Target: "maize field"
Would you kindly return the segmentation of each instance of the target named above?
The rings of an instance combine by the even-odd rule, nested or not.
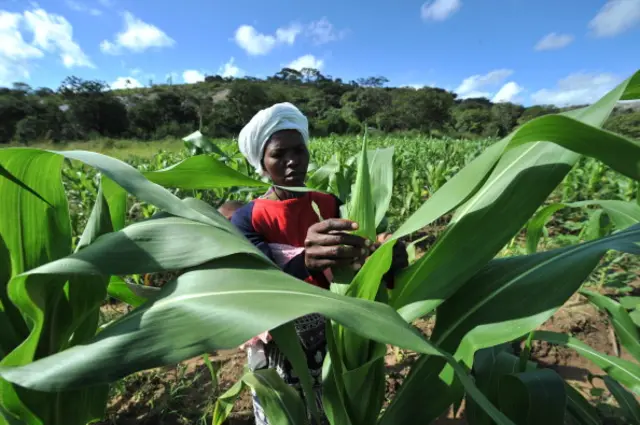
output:
[[[158,423],[173,424],[252,424],[248,387],[265,400],[265,411],[272,424],[309,424],[306,411],[317,417],[316,405],[290,388],[272,370],[247,371],[240,344],[268,329],[293,366],[307,395],[311,381],[291,322],[299,316],[317,312],[330,319],[327,331],[329,352],[323,371],[325,413],[332,425],[459,424],[640,424],[640,143],[600,128],[618,101],[640,99],[639,71],[591,106],[531,120],[502,140],[470,141],[375,135],[311,139],[307,190],[332,192],[348,204],[344,215],[357,219],[364,233],[394,232],[358,272],[322,291],[284,274],[215,210],[227,200],[247,201],[263,193],[270,184],[255,175],[232,140],[209,140],[197,132],[185,138],[181,152],[159,152],[151,158],[128,157],[123,160],[89,151],[4,148],[0,154],[0,424],[59,425]],[[410,265],[398,275],[393,291],[379,285],[390,265],[393,246],[399,240],[406,242]]]

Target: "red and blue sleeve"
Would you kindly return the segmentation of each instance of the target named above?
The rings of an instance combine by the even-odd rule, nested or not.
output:
[[[259,249],[270,259],[275,262],[274,257],[265,236],[256,230],[253,221],[253,216],[254,202],[251,202],[235,211],[231,219],[232,224],[234,224],[245,237]],[[296,256],[286,263],[283,268],[284,272],[302,280],[308,279],[311,275],[307,269],[305,263],[304,251]]]

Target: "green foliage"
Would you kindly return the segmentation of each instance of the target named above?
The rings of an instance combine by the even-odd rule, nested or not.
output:
[[[205,82],[191,85],[152,85],[146,88],[109,91],[105,82],[69,77],[63,81],[57,91],[44,88],[34,90],[24,83],[17,83],[11,88],[0,88],[0,143],[17,142],[84,140],[97,137],[130,138],[145,140],[173,137],[179,138],[196,130],[210,137],[236,137],[243,125],[259,110],[277,102],[292,101],[309,117],[312,136],[361,133],[368,126],[384,132],[409,131],[466,138],[491,137],[504,137],[516,127],[543,115],[560,111],[552,106],[523,106],[510,103],[495,103],[483,98],[458,100],[455,93],[438,88],[424,87],[419,89],[387,87],[388,80],[381,76],[363,78],[348,82],[325,75],[314,69],[295,70],[285,68],[274,75],[263,80],[250,77],[234,79],[207,75]],[[638,110],[618,108],[606,127],[633,138],[639,138]]]
[[[415,208],[407,219],[405,209],[393,236],[378,248],[350,282],[328,291],[313,287],[283,273],[211,206],[222,198],[250,196],[244,189],[268,186],[249,170],[230,144],[217,146],[223,153],[200,154],[177,161],[163,154],[135,167],[114,158],[86,151],[59,152],[11,148],[0,151],[0,194],[16,202],[4,204],[3,216],[11,219],[1,221],[0,277],[4,286],[0,319],[9,331],[0,334],[3,359],[0,368],[0,414],[7,423],[83,423],[93,418],[104,405],[105,397],[85,395],[136,371],[173,363],[219,349],[231,348],[268,329],[301,378],[306,394],[310,383],[290,321],[305,314],[320,313],[331,321],[327,329],[329,351],[324,372],[326,414],[334,425],[397,424],[419,419],[427,424],[465,397],[479,423],[513,424],[562,423],[566,415],[576,418],[581,402],[554,372],[529,367],[527,349],[521,358],[498,354],[496,347],[525,337],[565,345],[600,366],[611,380],[607,385],[620,402],[640,393],[640,368],[636,363],[599,353],[570,335],[535,330],[577,291],[609,250],[636,255],[640,252],[640,224],[627,217],[628,204],[598,203],[622,230],[588,237],[588,241],[532,254],[497,258],[503,249],[572,175],[562,206],[576,206],[570,198],[610,189],[610,195],[628,203],[640,179],[640,143],[600,129],[619,99],[640,98],[639,72],[592,106],[529,120],[496,144],[441,142],[425,148],[409,138],[410,149],[376,150],[376,141],[359,146],[339,138],[311,148],[315,166],[310,182],[344,196],[370,239],[387,205]],[[108,292],[114,294],[124,288],[115,277],[173,270],[185,271],[143,303],[129,296],[138,306],[131,313],[98,330],[95,311]],[[221,422],[243,384],[263,393],[272,422],[305,423],[302,400],[273,373],[249,373],[221,399],[215,420]],[[96,171],[72,182],[71,189],[87,191],[94,176],[99,183],[93,209],[79,240],[72,241],[69,206],[59,174],[64,159],[82,162]],[[395,242],[454,214],[430,250],[401,273],[392,292],[381,287],[382,276],[388,271]],[[382,411],[385,387],[384,360],[386,343],[414,351],[421,355],[387,409]],[[627,308],[593,296],[590,300],[611,314],[625,346],[637,352],[637,332]],[[143,220],[124,225],[125,191],[150,208]],[[321,81],[318,74],[285,70],[276,79],[298,90],[302,81]],[[411,327],[412,320],[435,311],[437,324],[428,339]],[[481,98],[458,103],[464,113],[491,112],[492,104]],[[382,78],[362,81],[384,100]],[[602,180],[613,171],[622,174],[614,186]],[[582,155],[590,156],[586,173],[578,173]],[[389,188],[398,182],[411,188],[394,194]],[[626,418],[637,418],[636,404],[625,411]],[[353,114],[371,112],[351,104]],[[72,415],[67,394],[75,395]],[[347,103],[358,100],[342,93]],[[389,170],[391,160],[400,170]]]

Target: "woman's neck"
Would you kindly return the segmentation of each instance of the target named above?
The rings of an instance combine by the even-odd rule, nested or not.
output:
[[[268,199],[279,200],[284,200],[298,198],[304,196],[305,192],[289,191],[276,187],[272,187],[270,191],[267,195]]]

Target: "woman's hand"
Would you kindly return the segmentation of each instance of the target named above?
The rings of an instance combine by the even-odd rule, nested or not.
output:
[[[321,270],[330,267],[353,265],[354,269],[359,269],[370,252],[371,242],[359,236],[345,233],[358,229],[357,223],[344,219],[327,219],[313,225],[308,229],[305,241],[305,264],[308,270]]]

